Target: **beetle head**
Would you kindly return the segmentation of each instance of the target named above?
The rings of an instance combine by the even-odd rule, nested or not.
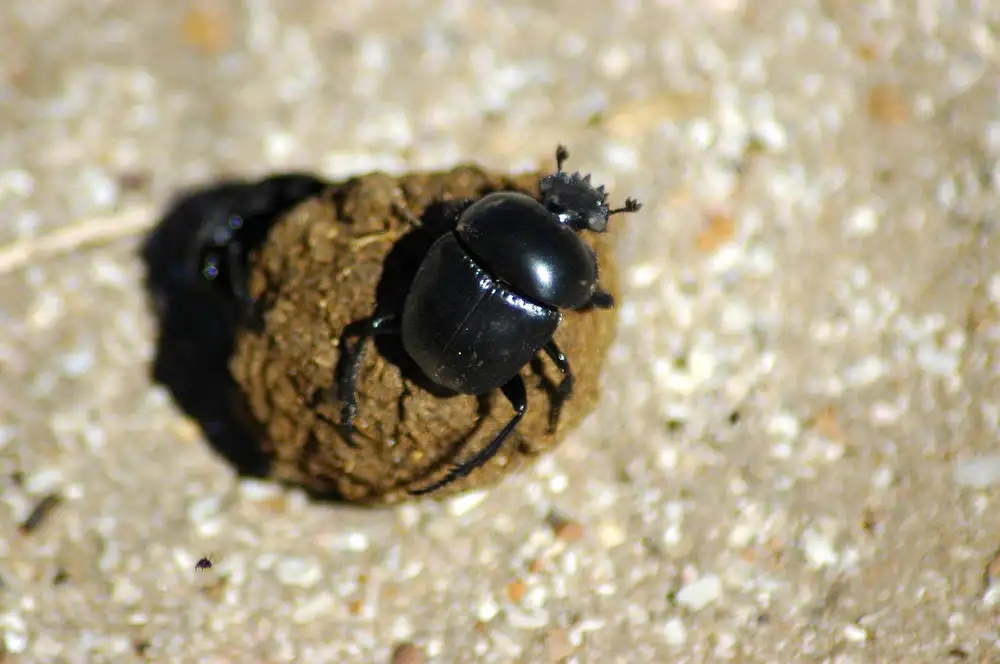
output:
[[[569,173],[563,169],[563,164],[568,157],[568,151],[561,144],[556,151],[557,171],[545,176],[539,181],[539,191],[542,205],[559,218],[561,222],[578,231],[587,230],[598,232],[606,231],[608,219],[612,215],[624,212],[635,212],[641,208],[641,204],[633,198],[626,199],[624,207],[617,209],[609,209],[606,192],[603,185],[595,187],[591,182],[591,175],[577,172]]]

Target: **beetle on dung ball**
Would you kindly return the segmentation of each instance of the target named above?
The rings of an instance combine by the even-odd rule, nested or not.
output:
[[[411,285],[400,311],[377,311],[366,322],[354,347],[343,351],[344,370],[338,384],[342,404],[341,427],[350,443],[358,410],[356,387],[367,340],[376,336],[397,335],[405,351],[432,382],[458,394],[482,395],[499,388],[514,409],[514,414],[493,440],[470,458],[454,465],[441,479],[410,493],[426,495],[473,472],[494,457],[527,411],[526,387],[519,372],[540,352],[548,356],[564,376],[553,396],[548,428],[554,432],[562,405],[572,396],[574,377],[569,360],[552,338],[562,319],[562,311],[613,307],[613,297],[599,286],[597,256],[579,235],[580,231],[605,232],[610,215],[637,212],[642,204],[629,197],[622,208],[610,209],[603,186],[592,186],[590,176],[562,169],[569,152],[561,145],[556,149],[556,171],[539,180],[539,198],[512,191],[495,192],[474,200],[454,201],[457,224],[432,244]]]

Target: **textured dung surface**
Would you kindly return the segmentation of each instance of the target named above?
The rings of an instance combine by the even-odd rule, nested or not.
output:
[[[489,398],[435,393],[407,363],[399,344],[386,339],[370,345],[359,378],[356,448],[349,447],[338,430],[340,403],[333,383],[344,327],[371,315],[377,300],[386,311],[398,311],[411,279],[434,239],[447,228],[446,203],[458,198],[476,198],[491,191],[518,190],[536,196],[538,175],[502,176],[471,165],[441,172],[403,175],[371,174],[333,186],[323,197],[305,202],[278,222],[252,263],[251,289],[262,302],[263,329],[242,331],[230,366],[264,439],[274,476],[355,502],[395,502],[410,498],[406,490],[426,486],[456,460],[467,458],[490,441],[510,418],[513,410],[498,391]],[[615,310],[566,312],[555,339],[569,358],[576,377],[575,395],[564,407],[555,434],[548,434],[550,394],[561,375],[546,357],[522,370],[528,390],[528,412],[496,458],[467,477],[434,493],[438,499],[466,489],[489,487],[527,460],[553,447],[597,404],[600,372],[615,332]],[[619,289],[611,247],[615,233],[582,235],[598,252],[601,286],[615,296]],[[418,229],[400,208],[424,219],[425,229]],[[612,221],[628,223],[627,215]]]
[[[432,664],[643,664],[724,662],[923,663],[996,661],[1000,600],[1000,240],[999,3],[865,0],[548,0],[385,0],[202,0],[198,2],[6,0],[0,6],[0,631],[7,661],[46,664],[388,662],[396,651]],[[229,460],[246,443],[225,434],[227,327],[212,300],[193,301],[176,245],[165,241],[155,267],[169,296],[165,331],[144,292],[143,237],[187,187],[288,169],[315,170],[334,180],[378,170],[396,174],[476,163],[504,173],[546,168],[559,141],[617,197],[633,194],[646,205],[614,240],[622,285],[616,333],[601,374],[601,402],[557,447],[490,489],[372,510],[317,502],[272,480],[239,478]],[[50,491],[64,498],[33,533],[16,527]],[[175,219],[180,229],[201,219],[197,208]],[[217,564],[196,574],[195,562],[210,553]]]

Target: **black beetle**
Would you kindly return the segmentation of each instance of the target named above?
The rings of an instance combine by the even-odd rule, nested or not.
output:
[[[247,255],[265,240],[268,232],[278,217],[298,203],[323,191],[328,183],[310,175],[299,173],[287,173],[266,178],[257,182],[236,184],[215,202],[216,208],[203,213],[207,219],[193,238],[190,256],[191,266],[200,280],[233,299],[244,317],[253,310],[254,303],[247,290]]]
[[[641,204],[629,197],[622,208],[610,210],[603,186],[593,187],[588,176],[562,170],[569,153],[561,144],[556,151],[557,170],[539,180],[539,199],[512,191],[494,192],[476,200],[461,200],[454,207],[457,225],[434,242],[418,270],[400,312],[377,313],[367,320],[352,350],[345,347],[339,389],[342,404],[341,427],[351,444],[357,410],[356,384],[367,338],[384,335],[400,335],[403,348],[432,382],[457,393],[483,395],[499,387],[514,409],[515,415],[487,446],[427,487],[411,491],[415,495],[427,494],[469,474],[492,458],[523,417],[527,408],[526,388],[519,371],[541,351],[548,355],[564,376],[552,399],[549,426],[554,432],[562,405],[572,394],[574,378],[568,359],[553,339],[564,309],[612,308],[612,296],[599,288],[597,257],[577,233],[584,230],[605,232],[609,215],[640,210]]]

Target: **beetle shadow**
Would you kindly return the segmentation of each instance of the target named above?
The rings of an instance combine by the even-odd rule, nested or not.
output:
[[[253,196],[260,182],[232,179],[181,192],[167,204],[166,211],[142,243],[140,256],[145,268],[144,286],[157,323],[157,346],[151,369],[152,382],[164,386],[179,408],[198,424],[212,448],[231,464],[240,476],[263,477],[268,475],[270,463],[252,423],[241,417],[238,390],[228,368],[237,330],[241,323],[248,324],[237,302],[218,290],[202,285],[190,258],[200,230],[221,214],[231,214],[249,196]],[[301,201],[289,200],[266,215],[268,226]],[[250,252],[265,239],[261,237],[245,248]]]

